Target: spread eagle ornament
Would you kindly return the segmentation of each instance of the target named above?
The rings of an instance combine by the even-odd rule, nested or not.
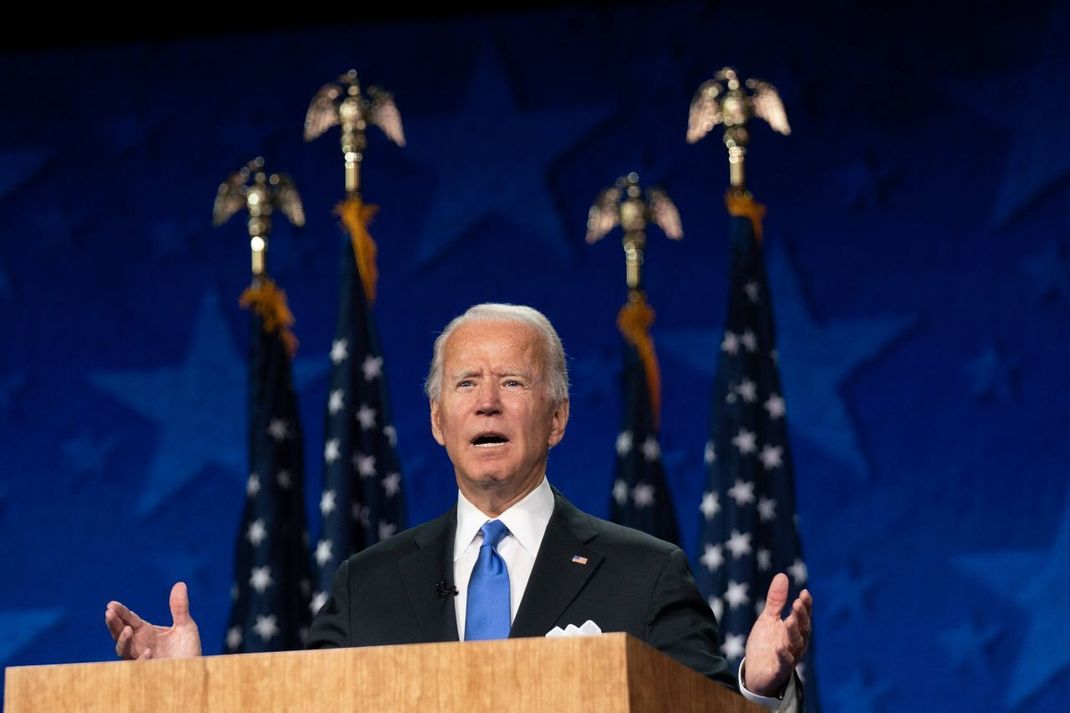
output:
[[[304,125],[304,141],[312,141],[335,125],[341,125],[341,147],[345,159],[347,194],[355,194],[359,189],[359,166],[366,143],[365,133],[369,124],[378,126],[390,140],[399,146],[405,146],[405,138],[400,114],[391,94],[375,86],[368,87],[366,97],[361,91],[361,87],[356,71],[352,69],[339,77],[337,81],[324,84],[314,95],[307,110]]]
[[[267,239],[271,231],[271,214],[278,208],[297,228],[305,225],[305,216],[300,196],[292,179],[287,174],[266,172],[264,158],[257,157],[232,174],[220,184],[214,201],[212,220],[214,226],[218,227],[243,208],[249,212],[248,228],[253,256],[253,274],[259,276],[265,271]]]
[[[724,142],[729,151],[730,173],[731,183],[734,189],[744,190],[743,166],[749,137],[746,126],[752,115],[765,120],[774,131],[786,135],[790,134],[790,127],[783,104],[775,87],[761,79],[748,79],[742,83],[733,67],[725,67],[716,73],[713,78],[702,83],[696,91],[690,105],[686,138],[688,143],[695,143],[703,138],[719,124],[725,125]],[[743,90],[744,85],[751,93]]]

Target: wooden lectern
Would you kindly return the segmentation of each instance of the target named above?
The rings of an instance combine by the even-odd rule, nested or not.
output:
[[[209,656],[186,660],[132,661],[15,667],[6,669],[5,713],[49,713],[75,711],[82,713],[192,713],[335,712],[504,713],[513,711],[559,713],[671,712],[760,713],[764,709],[729,691],[633,637],[620,633],[585,637],[512,639],[499,641],[428,644],[271,653]]]

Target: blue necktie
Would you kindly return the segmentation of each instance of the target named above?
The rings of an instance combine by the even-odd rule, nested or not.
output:
[[[510,592],[508,572],[504,561],[495,548],[509,531],[505,525],[496,519],[482,525],[483,541],[468,585],[465,630],[465,640],[508,639],[510,628]]]

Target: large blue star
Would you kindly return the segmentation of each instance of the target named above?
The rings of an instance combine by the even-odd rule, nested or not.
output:
[[[1031,280],[1031,294],[1036,301],[1059,300],[1070,294],[1070,260],[1063,254],[1059,240],[1048,240],[1041,251],[1023,258],[1022,267]]]
[[[60,449],[63,454],[71,463],[76,472],[99,475],[103,472],[106,460],[118,445],[118,439],[112,436],[100,437],[95,437],[86,431],[82,431],[75,435],[65,440],[60,444]]]
[[[940,642],[948,653],[952,666],[956,669],[968,668],[978,670],[987,670],[987,666],[982,666],[993,642],[1000,633],[999,628],[993,625],[986,626],[977,623],[976,617],[971,617],[955,627],[943,630],[937,634]]]
[[[0,612],[0,663],[8,663],[16,653],[26,645],[31,643],[47,630],[57,624],[63,618],[62,610],[46,609],[34,609],[32,610],[10,610]]]
[[[501,216],[522,230],[524,235],[541,241],[558,260],[568,260],[574,254],[569,232],[565,229],[546,176],[550,163],[609,112],[589,109],[518,111],[498,57],[486,51],[477,65],[459,114],[407,120],[406,132],[411,153],[437,170],[438,178],[415,260],[421,267],[435,260],[480,223],[493,215]]]
[[[111,394],[140,414],[156,421],[159,427],[157,447],[148,469],[146,485],[137,505],[140,516],[147,515],[210,464],[220,466],[240,477],[245,469],[245,419],[243,409],[246,381],[245,369],[232,344],[232,339],[220,310],[218,297],[210,291],[205,297],[198,315],[185,361],[178,366],[134,371],[96,373],[91,377],[93,384]]]
[[[989,344],[981,353],[967,362],[964,369],[970,377],[972,390],[975,397],[981,399],[994,396],[1003,401],[1010,401],[1012,397],[1012,378],[1018,367],[1018,360],[1001,354],[993,345]]]
[[[847,569],[842,569],[829,575],[823,575],[819,578],[815,577],[812,586],[821,603],[822,614],[830,621],[835,621],[839,616],[852,617],[857,621],[866,621],[869,607],[866,601],[874,584],[873,578]]]
[[[1029,620],[1007,694],[1007,702],[1013,707],[1039,691],[1055,677],[1070,668],[1070,617],[1066,615],[1065,593],[1070,590],[1070,496],[1068,494],[1062,520],[1049,551],[1013,551],[1003,550],[957,558],[955,562],[957,567],[983,582],[989,588],[1018,605]]]
[[[832,689],[832,699],[839,703],[833,708],[837,710],[850,711],[857,713],[871,713],[877,710],[876,704],[878,700],[886,696],[891,689],[888,685],[864,676],[856,670],[850,678]]]
[[[901,317],[876,317],[817,322],[806,305],[796,273],[776,244],[766,241],[766,254],[776,317],[779,362],[791,430],[846,466],[860,479],[866,479],[868,468],[841,394],[841,387],[859,367],[875,358],[889,345],[907,331],[914,319]],[[721,332],[702,330],[688,330],[668,333],[659,337],[666,350],[689,365],[712,376],[720,350]]]

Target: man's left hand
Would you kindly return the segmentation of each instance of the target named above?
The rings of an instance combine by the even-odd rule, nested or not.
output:
[[[752,627],[747,641],[743,682],[748,691],[762,696],[779,697],[808,647],[811,633],[812,597],[805,588],[792,604],[790,614],[782,619],[781,614],[787,603],[789,591],[789,582],[786,574],[778,573],[773,579],[767,594],[765,606]]]

